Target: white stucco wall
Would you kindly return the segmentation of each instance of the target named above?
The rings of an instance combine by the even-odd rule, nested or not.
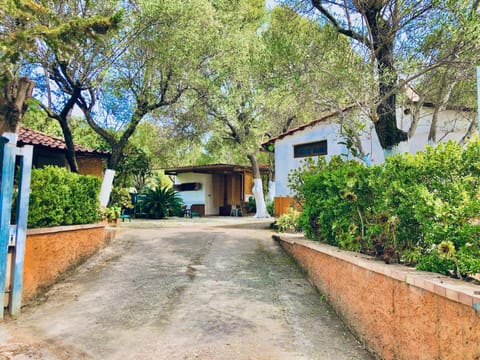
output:
[[[218,215],[219,209],[214,207],[212,190],[213,190],[212,178],[212,174],[188,173],[182,173],[175,176],[175,184],[191,183],[193,182],[201,184],[201,189],[194,191],[182,191],[178,193],[182,198],[184,203],[189,207],[193,204],[205,204],[205,215]]]
[[[343,145],[339,144],[342,138],[340,134],[340,125],[336,124],[332,124],[322,123],[287,136],[275,142],[275,176],[276,196],[291,196],[288,186],[288,175],[290,171],[300,166],[300,165],[305,158],[294,158],[294,145],[303,144],[323,140],[327,140],[327,159],[334,154],[347,154],[347,148]],[[312,157],[315,159],[318,157]]]
[[[304,158],[294,158],[293,151],[295,145],[318,141],[327,140],[328,153],[327,160],[333,155],[348,154],[345,146],[338,143],[343,141],[340,125],[333,122],[329,123],[325,122],[311,126],[280,139],[275,142],[275,158],[276,196],[282,197],[293,195],[288,187],[288,174],[294,169],[299,167]],[[458,141],[463,137],[469,125],[469,118],[472,114],[447,110],[440,113],[437,134],[438,140],[448,133],[441,141],[453,140]],[[360,138],[365,152],[370,155],[370,159],[373,164],[381,164],[384,160],[384,153],[381,147],[373,125],[368,119],[363,118],[367,125]],[[424,107],[421,114],[421,120],[413,137],[409,140],[407,150],[412,153],[423,150],[427,142],[433,109]],[[397,113],[398,126],[404,130],[408,130],[412,119],[410,114],[404,114],[403,109],[399,109]]]
[[[464,112],[449,110],[439,112],[439,116],[437,130],[437,141],[441,140],[443,142],[450,140],[457,141],[461,140],[465,134],[469,126],[472,119],[475,119],[476,115],[472,112]],[[421,112],[420,121],[413,137],[409,141],[409,153],[415,153],[424,150],[425,146],[428,142],[428,135],[430,130],[430,126],[434,109],[432,108],[424,107]],[[398,109],[397,114],[398,124],[400,128],[406,131],[409,129],[412,118],[410,114],[405,115],[402,109]]]

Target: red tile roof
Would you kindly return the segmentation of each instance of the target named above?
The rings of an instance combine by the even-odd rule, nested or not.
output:
[[[17,145],[29,145],[38,146],[46,148],[64,151],[66,150],[66,145],[63,139],[58,138],[45,134],[41,132],[26,128],[21,127],[18,134],[18,138]],[[75,145],[75,151],[77,154],[92,155],[97,155],[105,157],[109,156],[109,152],[87,149],[80,145]]]
[[[269,145],[274,143],[277,140],[281,139],[298,131],[303,130],[308,127],[310,127],[322,122],[324,122],[333,117],[339,114],[339,111],[335,111],[335,112],[330,113],[312,121],[289,130],[283,133],[282,133],[275,137],[271,138],[267,141],[261,144],[261,146],[265,148]],[[351,110],[355,108],[357,106],[355,105],[351,105],[340,110],[342,112],[346,112]]]

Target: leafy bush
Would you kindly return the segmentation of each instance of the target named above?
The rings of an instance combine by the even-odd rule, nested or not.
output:
[[[140,204],[142,213],[146,213],[152,218],[158,219],[167,217],[168,216],[177,216],[182,214],[182,199],[178,195],[178,193],[171,188],[158,186],[151,188],[146,188],[143,192],[144,197]]]
[[[251,195],[248,199],[248,202],[246,204],[247,213],[252,213],[256,212],[256,202],[254,197],[252,196]]]
[[[93,176],[85,176],[73,173],[65,168],[50,166],[44,168],[32,170],[30,201],[28,219],[28,228],[94,223],[98,221],[98,212],[99,204],[98,200],[100,188],[100,179]]]
[[[123,209],[133,209],[133,205],[131,200],[131,196],[127,188],[116,187],[112,187],[112,191],[110,196],[109,207],[117,207]]]
[[[313,239],[322,240],[349,250],[358,251],[379,257],[388,262],[402,262],[415,265],[420,269],[461,276],[480,272],[480,225],[476,222],[480,209],[480,141],[471,141],[465,149],[453,142],[437,145],[415,155],[403,154],[389,158],[386,163],[378,166],[368,167],[354,161],[344,161],[335,157],[328,163],[322,159],[316,163],[308,162],[300,169],[290,174],[290,182],[295,191],[298,202],[304,206],[300,222],[307,236]],[[446,248],[445,241],[453,245],[450,257],[444,257],[438,247]]]
[[[294,208],[289,208],[286,213],[277,218],[276,223],[276,227],[279,232],[301,232],[302,230],[299,222],[301,214],[302,213]]]
[[[267,201],[266,204],[267,212],[268,212],[270,216],[274,216],[274,201]]]
[[[121,217],[121,208],[116,206],[112,206],[110,207],[102,207],[100,210],[100,219],[102,220],[113,221]]]

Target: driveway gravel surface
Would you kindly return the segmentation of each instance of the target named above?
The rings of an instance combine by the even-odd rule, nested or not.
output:
[[[317,290],[309,283],[304,274],[271,238],[272,232],[267,229],[268,221],[248,218],[202,218],[122,223],[115,240],[53,287],[38,301],[24,308],[18,319],[7,319],[0,327],[0,359],[261,359],[372,359],[339,319]]]

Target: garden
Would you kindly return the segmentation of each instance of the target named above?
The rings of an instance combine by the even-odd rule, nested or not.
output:
[[[289,185],[294,190],[297,207],[278,219],[277,226],[282,230],[303,230],[307,238],[348,250],[370,255],[389,263],[401,263],[418,269],[470,280],[480,272],[480,143],[478,137],[463,147],[453,142],[444,143],[415,154],[401,154],[390,157],[383,165],[367,166],[355,160],[345,160],[340,157],[334,157],[328,162],[322,157],[315,161],[307,161],[289,176]]]

